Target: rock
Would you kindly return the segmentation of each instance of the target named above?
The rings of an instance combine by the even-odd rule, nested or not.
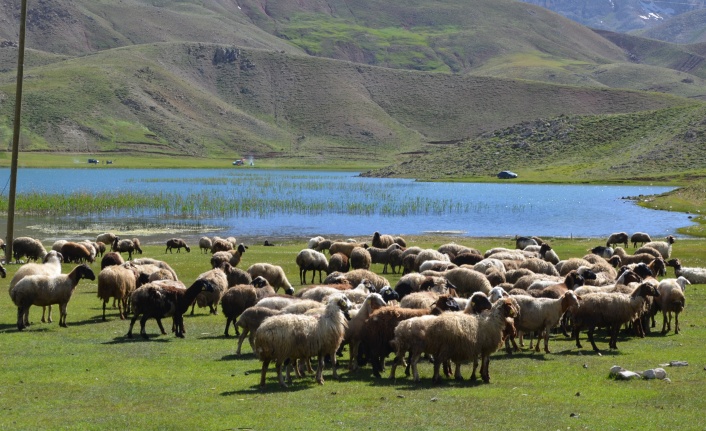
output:
[[[615,365],[616,366],[611,367],[610,372],[610,376],[612,377],[616,377],[620,372],[625,371],[625,369],[619,366]]]
[[[640,374],[630,371],[625,370],[618,373],[616,377],[619,380],[630,380],[635,378],[639,378],[643,377]]]
[[[670,361],[669,366],[677,367],[680,366],[688,366],[688,362],[686,361]]]
[[[658,379],[662,380],[666,378],[666,371],[662,368],[654,368],[656,369],[651,369],[647,370],[642,373],[643,378],[648,379]]]

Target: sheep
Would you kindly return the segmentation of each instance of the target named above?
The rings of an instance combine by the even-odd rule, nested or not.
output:
[[[371,243],[374,248],[380,248],[384,249],[395,243],[394,237],[392,235],[384,234],[381,235],[377,230],[373,235]]]
[[[312,249],[307,248],[301,250],[298,254],[295,260],[299,268],[300,282],[302,285],[306,284],[306,271],[312,271],[312,278],[311,283],[313,283],[317,270],[319,273],[319,282],[321,283],[322,280],[321,271],[327,271],[329,265],[325,255]]]
[[[431,308],[438,299],[440,295],[438,292],[432,291],[422,291],[418,292],[414,292],[407,295],[402,298],[399,303],[399,306],[403,308],[418,309],[427,309]]]
[[[597,246],[587,250],[591,253],[602,257],[606,259],[608,259],[613,255],[614,251],[613,247]]]
[[[207,280],[212,288],[207,291],[203,291],[198,294],[192,306],[191,315],[194,315],[195,307],[197,305],[201,308],[208,306],[209,308],[210,314],[217,315],[218,311],[217,306],[226,290],[228,290],[228,280],[226,275],[222,269],[218,268],[201,273],[197,278],[197,280]]]
[[[385,302],[390,305],[397,304],[400,299],[399,295],[389,286],[385,286],[378,292],[382,297]]]
[[[518,268],[525,268],[529,269],[538,275],[540,273],[553,276],[558,276],[559,273],[553,264],[542,259],[532,258],[521,262]]]
[[[514,298],[519,307],[519,315],[513,320],[516,330],[531,334],[537,330],[539,333],[539,337],[544,339],[544,352],[551,353],[548,347],[549,335],[550,330],[557,325],[565,312],[580,307],[579,298],[573,291],[567,291],[563,295],[556,299],[544,298],[535,298],[527,296],[515,296]],[[520,351],[513,338],[508,337],[506,341],[506,346],[509,350],[509,341],[511,341],[515,350]],[[539,353],[540,345],[539,338],[536,344],[535,351]]]
[[[656,258],[652,254],[643,253],[632,255],[627,254],[624,249],[620,247],[616,247],[613,255],[617,255],[620,259],[622,265],[626,265],[634,263],[638,263],[642,262],[648,264]]]
[[[82,279],[95,280],[95,276],[92,270],[85,264],[77,265],[69,274],[49,275],[30,275],[20,279],[10,292],[14,304],[18,307],[17,324],[18,330],[22,330],[29,326],[28,312],[32,305],[43,306],[49,306],[53,304],[59,304],[60,313],[59,326],[66,327],[67,305],[78,283]]]
[[[245,252],[248,247],[245,245],[241,243],[236,246],[234,246],[234,251],[230,251],[230,252],[232,256],[229,261],[230,264],[234,267],[235,267],[241,262],[242,258],[242,256]]]
[[[263,362],[260,382],[260,386],[264,388],[267,369],[271,361],[275,360],[279,383],[281,387],[286,387],[282,373],[282,366],[285,360],[307,360],[313,356],[318,356],[318,367],[316,373],[316,381],[320,384],[324,384],[323,373],[325,356],[330,355],[333,371],[333,378],[337,379],[336,362],[336,353],[344,337],[350,303],[344,295],[332,295],[327,303],[325,313],[318,317],[303,315],[279,315],[273,316],[264,321],[255,334],[255,347],[258,358]],[[287,377],[291,381],[288,368]]]
[[[411,293],[430,290],[434,291],[439,294],[448,293],[451,289],[455,289],[455,286],[445,278],[441,276],[427,276],[417,273],[412,273],[404,276],[399,280],[395,287],[395,291],[399,294],[401,300]]]
[[[237,268],[231,266],[228,262],[223,262],[220,267],[226,275],[228,280],[228,286],[231,287],[242,284],[250,284],[253,279],[251,275],[244,270]]]
[[[349,259],[351,269],[360,269],[369,270],[372,262],[371,256],[367,249],[363,247],[356,247],[351,251]]]
[[[73,242],[66,242],[61,248],[61,253],[64,258],[64,263],[79,263],[86,262],[93,263],[94,259],[88,249],[82,244],[77,243]]]
[[[542,259],[556,265],[560,260],[556,253],[549,245],[545,243],[540,246],[539,254]]]
[[[312,300],[317,301],[323,304],[325,298],[332,294],[339,293],[343,292],[345,290],[349,290],[353,287],[345,283],[340,285],[319,285],[299,290],[295,295],[298,298]]]
[[[360,335],[365,322],[374,311],[387,305],[387,303],[381,295],[377,293],[370,293],[366,297],[357,313],[350,320],[346,329],[342,345],[349,344],[349,370],[354,371],[358,368],[357,360],[358,350],[360,342]]]
[[[221,267],[223,263],[229,263],[232,256],[231,252],[225,251],[220,251],[213,253],[211,257],[210,262],[212,268],[216,268]]]
[[[20,258],[27,257],[28,262],[30,260],[38,261],[43,259],[48,253],[40,241],[29,237],[18,237],[13,240],[12,247],[12,253],[16,263],[20,263]]]
[[[312,237],[307,243],[307,248],[312,249],[314,249],[320,242],[325,240],[326,239],[322,236],[315,236],[317,237]]]
[[[656,258],[663,258],[662,254],[659,251],[652,247],[647,247],[643,245],[643,246],[637,249],[633,254],[638,254],[645,253],[653,255]]]
[[[227,290],[221,298],[221,305],[223,314],[226,318],[226,323],[224,335],[229,338],[229,328],[231,323],[235,321],[245,310],[256,305],[262,299],[276,294],[275,290],[269,284],[263,277],[257,277],[249,283],[237,285]],[[240,335],[237,326],[235,326],[236,335]]]
[[[453,258],[451,260],[452,263],[458,266],[465,265],[474,265],[482,261],[484,258],[480,253],[472,252],[463,252],[458,254]]]
[[[516,249],[518,249],[522,250],[531,245],[540,245],[536,240],[530,237],[526,237],[520,236],[522,237],[516,237],[515,241],[516,243]]]
[[[315,251],[322,252],[322,253],[330,249],[331,245],[333,242],[332,240],[328,240],[324,239],[326,240],[321,241],[313,248]]]
[[[610,247],[619,244],[624,244],[624,247],[628,248],[628,237],[627,233],[623,232],[618,232],[616,233],[612,233],[609,237],[606,242],[606,247]]]
[[[342,253],[350,258],[353,249],[359,247],[364,247],[364,243],[360,243],[342,242],[333,242],[329,248],[329,252],[332,256],[335,253]]]
[[[63,260],[61,253],[53,250],[46,255],[42,264],[34,263],[28,263],[23,265],[17,269],[10,282],[8,292],[10,292],[19,281],[26,276],[31,275],[44,275],[53,276],[61,274],[61,264]],[[52,322],[51,313],[51,304],[48,308],[48,314],[45,321],[45,315],[46,307],[43,308],[41,323]],[[0,275],[5,279],[5,270],[1,267]]]
[[[130,299],[133,314],[127,335],[128,338],[132,338],[132,332],[134,324],[140,315],[140,335],[145,339],[149,338],[144,328],[147,319],[154,318],[157,322],[162,335],[167,335],[161,322],[162,318],[171,316],[173,321],[173,329],[177,337],[184,338],[185,330],[183,322],[183,315],[201,291],[209,291],[214,289],[208,279],[198,279],[187,289],[183,289],[179,282],[171,281],[154,282],[148,283],[138,288],[131,294]]]
[[[143,283],[147,281],[143,277],[140,281],[140,273],[134,265],[129,263],[122,265],[113,265],[102,269],[98,275],[97,286],[97,297],[103,300],[103,315],[102,320],[106,322],[106,307],[110,297],[117,301],[120,319],[123,321],[128,310],[127,301],[133,291]]]
[[[242,344],[246,337],[248,337],[252,350],[255,351],[254,336],[255,333],[264,320],[275,315],[282,314],[282,311],[260,306],[253,306],[244,310],[240,315],[234,325],[236,329],[239,327],[243,329],[239,336],[236,352],[236,357],[241,355]]]
[[[480,255],[479,251],[466,246],[454,243],[447,243],[438,247],[437,250],[440,253],[448,255],[452,259],[461,254],[470,253]]]
[[[465,361],[474,360],[474,365],[471,380],[475,380],[475,373],[479,357],[481,361],[481,377],[485,383],[489,383],[489,356],[499,348],[509,319],[514,318],[518,313],[518,306],[513,298],[509,297],[495,302],[490,311],[479,315],[473,315],[465,313],[445,313],[430,322],[426,332],[426,351],[434,356],[434,373],[432,381],[436,383],[440,382],[439,372],[441,364],[449,360],[457,363],[455,378],[462,379],[460,372],[460,363]]]
[[[125,262],[120,253],[116,252],[108,252],[102,257],[101,262],[101,270],[108,266],[115,265],[121,265]]]
[[[418,272],[421,264],[428,260],[448,261],[450,262],[449,256],[445,254],[439,253],[438,251],[431,249],[427,249],[419,252],[416,257],[414,263],[414,270]]]
[[[497,286],[506,282],[505,273],[506,272],[502,272],[495,268],[492,268],[487,271],[485,275],[486,277],[493,287]]]
[[[562,283],[552,283],[539,289],[533,289],[531,285],[527,290],[532,295],[538,297],[557,299],[563,295],[568,291],[573,290],[577,287],[584,285],[584,277],[577,270],[573,270],[567,274]]]
[[[286,294],[290,295],[294,294],[294,289],[288,280],[281,266],[274,265],[267,263],[257,263],[250,266],[246,271],[250,274],[253,279],[259,276],[261,276],[267,280],[270,285],[274,288],[276,293],[281,288],[283,288]]]
[[[160,269],[164,269],[168,271],[172,274],[172,279],[175,280],[179,280],[179,279],[176,273],[169,264],[163,261],[155,259],[149,258],[140,258],[132,261],[133,264],[138,266],[141,265],[153,265]]]
[[[636,232],[632,234],[630,238],[630,242],[633,244],[633,248],[637,248],[637,243],[639,243],[643,245],[652,241],[649,235],[649,234],[641,232]]]
[[[165,253],[169,252],[172,253],[172,249],[176,249],[179,254],[182,247],[188,252],[190,252],[190,248],[183,239],[179,238],[172,238],[168,240],[167,239]]]
[[[112,245],[112,251],[119,252],[119,253],[126,252],[128,253],[128,260],[132,260],[132,255],[137,249],[133,241],[128,239],[121,239],[117,236]]]
[[[101,242],[94,242],[93,244],[98,256],[103,257],[103,256],[106,251],[106,247],[105,243]]]
[[[368,281],[378,290],[390,285],[389,281],[387,279],[368,270],[362,269],[356,269],[358,270],[353,270],[347,273],[342,273],[334,272],[328,275],[324,280],[323,284],[335,284],[345,282],[353,286],[357,286],[364,280]]]
[[[113,244],[117,236],[115,234],[111,233],[102,233],[96,237],[96,242],[101,242],[105,244]]]
[[[341,253],[334,253],[329,260],[328,265],[326,270],[327,276],[334,272],[344,273],[348,272],[350,268],[349,259],[345,254]]]
[[[429,260],[423,262],[420,266],[419,270],[420,272],[431,271],[442,272],[450,269],[459,267],[457,265],[449,261]]]
[[[486,294],[492,289],[492,285],[483,273],[472,269],[460,267],[462,268],[456,268],[446,271],[443,275],[455,288],[459,296],[464,296],[468,297],[472,294],[478,291],[482,292]]]
[[[91,262],[95,262],[95,259],[98,255],[99,251],[95,243],[88,240],[84,240],[77,243],[84,246],[90,254],[90,258]]]
[[[229,251],[233,249],[233,247],[232,243],[224,239],[217,237],[215,237],[212,241],[211,252],[212,254],[221,251]]]
[[[199,247],[203,254],[204,253],[208,253],[211,251],[212,247],[212,240],[205,236],[199,239]]]
[[[665,279],[660,282],[657,288],[659,295],[656,299],[656,303],[663,315],[663,322],[662,333],[665,334],[671,330],[671,314],[674,313],[675,319],[675,334],[679,334],[680,330],[678,316],[685,306],[685,297],[684,293],[687,285],[691,283],[685,278],[681,276],[676,279]]]
[[[617,349],[617,338],[619,327],[625,323],[632,322],[643,309],[648,296],[658,297],[659,293],[651,283],[642,283],[630,294],[614,293],[610,294],[600,293],[587,294],[582,296],[581,307],[572,311],[572,319],[573,323],[572,338],[575,338],[577,348],[582,348],[579,338],[579,334],[582,329],[588,329],[588,337],[594,351],[599,351],[593,339],[593,334],[596,327],[608,327],[610,336],[609,348]]]
[[[61,251],[61,247],[69,241],[66,240],[58,240],[54,242],[51,249],[55,251],[60,253]]]
[[[674,268],[675,277],[683,277],[687,279],[691,284],[706,284],[706,268],[696,267],[686,267],[682,266],[679,259],[671,259],[667,262],[667,266],[670,266]]]
[[[654,241],[643,244],[643,247],[650,247],[655,249],[660,252],[660,253],[665,260],[670,258],[671,255],[672,245],[675,241],[674,236],[670,235],[666,237],[666,241]]]
[[[372,264],[382,264],[384,265],[382,273],[385,274],[387,273],[387,268],[391,261],[392,252],[397,250],[401,250],[402,248],[398,243],[393,243],[386,248],[370,247],[365,248],[369,254]],[[393,266],[393,274],[395,272]]]

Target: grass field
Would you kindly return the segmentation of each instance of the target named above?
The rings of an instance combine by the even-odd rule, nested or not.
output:
[[[265,391],[258,388],[260,364],[245,342],[243,358],[234,356],[236,341],[223,335],[225,317],[208,315],[204,308],[185,318],[186,339],[159,335],[155,321],[147,322],[148,340],[125,338],[129,321],[120,321],[115,310],[109,310],[108,322],[101,322],[101,302],[96,296],[96,282],[81,281],[68,307],[68,328],[58,328],[58,309],[54,307],[54,324],[40,324],[39,307],[31,307],[32,327],[22,332],[16,331],[16,311],[8,296],[0,300],[0,342],[4,366],[0,367],[0,429],[257,429],[403,429],[408,430],[457,429],[601,429],[703,429],[701,417],[706,401],[701,395],[706,377],[702,340],[706,334],[706,294],[701,285],[687,288],[687,308],[681,317],[682,335],[653,333],[643,340],[624,333],[618,339],[618,351],[609,351],[603,332],[597,336],[600,355],[587,348],[577,350],[571,341],[555,335],[550,342],[551,354],[518,353],[509,357],[500,351],[491,357],[491,384],[447,381],[437,386],[430,384],[431,364],[421,366],[422,383],[416,385],[399,372],[397,382],[373,379],[369,366],[353,374],[347,372],[348,353],[341,362],[341,381],[333,381],[329,367],[324,371],[325,384],[319,387],[310,376],[297,381],[287,390],[280,389],[272,366]],[[281,265],[298,290],[298,272],[293,259],[306,242],[305,238],[280,243],[274,248],[251,243],[240,266],[265,261]],[[168,261],[187,285],[209,267],[209,255],[197,253],[164,254],[164,246],[155,244],[146,246],[144,255]],[[638,372],[674,360],[688,361],[688,367],[666,367],[670,381],[615,381],[608,378],[609,368],[615,364]],[[420,237],[408,239],[409,244],[435,248],[451,240],[483,250],[496,246],[513,247],[510,239]],[[706,266],[703,240],[678,240],[672,253],[689,266]],[[600,239],[549,239],[561,258],[580,256]],[[8,277],[1,282],[6,288],[18,265],[7,265]],[[400,275],[388,275],[393,286]],[[463,366],[464,376],[469,377],[470,367]],[[66,273],[73,265],[63,265]],[[98,262],[91,266],[98,273]]]

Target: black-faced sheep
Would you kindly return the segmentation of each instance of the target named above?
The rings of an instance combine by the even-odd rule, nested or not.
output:
[[[582,348],[579,338],[579,334],[582,329],[588,329],[588,337],[594,351],[599,351],[593,339],[593,334],[596,327],[604,327],[609,328],[610,339],[608,347],[617,349],[617,337],[619,329],[622,325],[636,320],[644,309],[647,296],[660,296],[653,284],[647,283],[642,283],[630,294],[615,293],[611,294],[599,293],[587,294],[582,296],[581,306],[572,312],[573,330],[572,334],[578,348]]]
[[[610,235],[606,242],[606,247],[613,247],[619,244],[624,244],[624,247],[628,248],[628,242],[629,238],[626,232],[618,232]]]
[[[674,268],[675,277],[683,277],[687,279],[691,284],[706,284],[706,268],[698,267],[686,267],[682,265],[679,259],[671,259],[667,262],[667,266],[670,266]]]
[[[165,253],[169,252],[172,253],[172,249],[176,249],[178,254],[179,253],[182,247],[188,252],[190,252],[190,248],[185,241],[181,238],[172,238],[168,240],[167,239]]]
[[[40,241],[29,237],[18,237],[13,240],[12,245],[12,253],[16,263],[20,263],[20,259],[23,257],[27,257],[28,262],[30,260],[38,261],[43,259],[48,253]]]
[[[376,231],[373,235],[371,243],[373,247],[379,248],[383,248],[383,249],[388,247],[394,243],[394,236],[386,234],[381,234]]]
[[[248,247],[245,245],[241,243],[236,246],[234,246],[234,250],[230,251],[230,253],[232,256],[229,261],[230,265],[234,267],[235,267],[241,262],[242,258],[243,255]]]
[[[256,277],[251,283],[245,284],[237,285],[227,290],[223,295],[221,299],[221,305],[223,313],[226,318],[226,324],[224,334],[228,338],[230,324],[236,320],[246,309],[253,306],[263,298],[275,295],[275,291],[263,277]],[[236,335],[239,335],[238,327],[235,326]]]
[[[83,264],[74,268],[70,273],[50,276],[46,275],[31,275],[20,279],[10,292],[11,298],[18,308],[17,325],[19,330],[23,330],[28,324],[28,315],[31,305],[44,306],[49,306],[53,304],[59,304],[60,312],[59,326],[66,327],[67,305],[78,283],[82,279],[95,280],[95,275],[87,265]]]
[[[274,265],[267,263],[257,263],[250,266],[247,271],[251,276],[254,279],[259,276],[264,277],[275,290],[276,293],[280,288],[284,289],[285,293],[290,295],[294,294],[294,289],[288,280],[282,267],[280,266]]]
[[[333,377],[337,379],[336,362],[336,353],[344,337],[350,303],[344,295],[333,295],[329,300],[324,313],[318,317],[306,315],[287,315],[283,314],[270,317],[264,321],[255,334],[255,348],[257,356],[263,362],[260,381],[260,386],[264,388],[267,369],[271,361],[275,361],[280,386],[286,387],[282,372],[282,366],[286,360],[291,360],[295,364],[297,359],[307,361],[313,356],[318,356],[318,367],[316,373],[316,381],[320,384],[324,383],[323,374],[324,360],[328,355],[331,359],[333,370]],[[288,367],[287,379],[291,381]]]
[[[133,314],[127,335],[128,338],[132,338],[132,332],[135,321],[141,316],[140,323],[140,334],[144,339],[148,338],[145,328],[146,321],[152,317],[156,320],[162,334],[167,335],[161,322],[161,318],[172,316],[175,333],[177,337],[184,338],[185,329],[183,322],[183,315],[199,293],[204,290],[211,290],[212,286],[207,280],[201,279],[196,281],[187,289],[183,289],[180,282],[171,281],[151,282],[136,289],[131,295],[131,305]]]
[[[327,271],[329,264],[325,255],[312,249],[307,248],[301,250],[296,257],[295,261],[299,268],[300,282],[302,285],[306,284],[306,272],[311,270],[312,274],[311,284],[313,283],[317,270],[319,274],[319,283],[322,283],[322,272]]]

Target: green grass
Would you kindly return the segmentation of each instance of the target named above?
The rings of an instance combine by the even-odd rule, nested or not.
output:
[[[341,381],[333,381],[329,367],[324,371],[325,386],[317,386],[310,376],[297,381],[288,391],[278,388],[273,367],[268,373],[266,390],[258,389],[260,364],[245,343],[243,358],[234,357],[235,340],[223,338],[224,316],[212,316],[198,308],[194,317],[186,315],[186,339],[158,335],[155,321],[147,322],[148,340],[125,338],[128,322],[117,319],[117,310],[109,309],[108,322],[100,322],[101,304],[96,295],[96,282],[81,281],[68,307],[68,328],[58,328],[56,306],[53,324],[40,324],[37,306],[30,311],[32,326],[20,334],[15,327],[16,312],[8,297],[0,301],[0,336],[4,363],[0,369],[1,429],[303,429],[388,429],[392,423],[396,428],[417,430],[470,428],[511,429],[591,429],[616,430],[654,428],[699,429],[706,401],[701,395],[705,379],[702,342],[706,332],[706,294],[702,285],[687,288],[687,307],[681,317],[682,335],[654,333],[643,340],[621,334],[617,351],[609,351],[603,333],[596,337],[601,356],[586,348],[579,350],[561,336],[554,336],[550,342],[551,354],[532,354],[527,351],[508,357],[499,351],[491,357],[490,385],[450,382],[437,386],[430,385],[431,365],[421,365],[422,382],[417,386],[401,375],[396,382],[372,379],[369,367],[351,375],[346,369],[347,351],[341,363]],[[280,242],[275,248],[251,244],[240,266],[266,261],[283,266],[290,280],[299,288],[294,256],[306,243],[305,238]],[[196,252],[165,255],[162,244],[145,245],[145,255],[168,261],[187,285],[209,267],[209,256]],[[655,367],[672,360],[687,360],[689,367],[666,368],[670,381],[612,381],[607,372],[613,364],[637,371]],[[512,239],[430,237],[407,238],[410,245],[435,248],[451,240],[483,250],[496,246],[513,247]],[[673,254],[691,266],[706,266],[703,240],[677,240]],[[579,256],[602,240],[548,238],[561,258]],[[9,264],[5,286],[17,266]],[[387,276],[393,285],[400,276]],[[471,370],[463,366],[465,377]]]

